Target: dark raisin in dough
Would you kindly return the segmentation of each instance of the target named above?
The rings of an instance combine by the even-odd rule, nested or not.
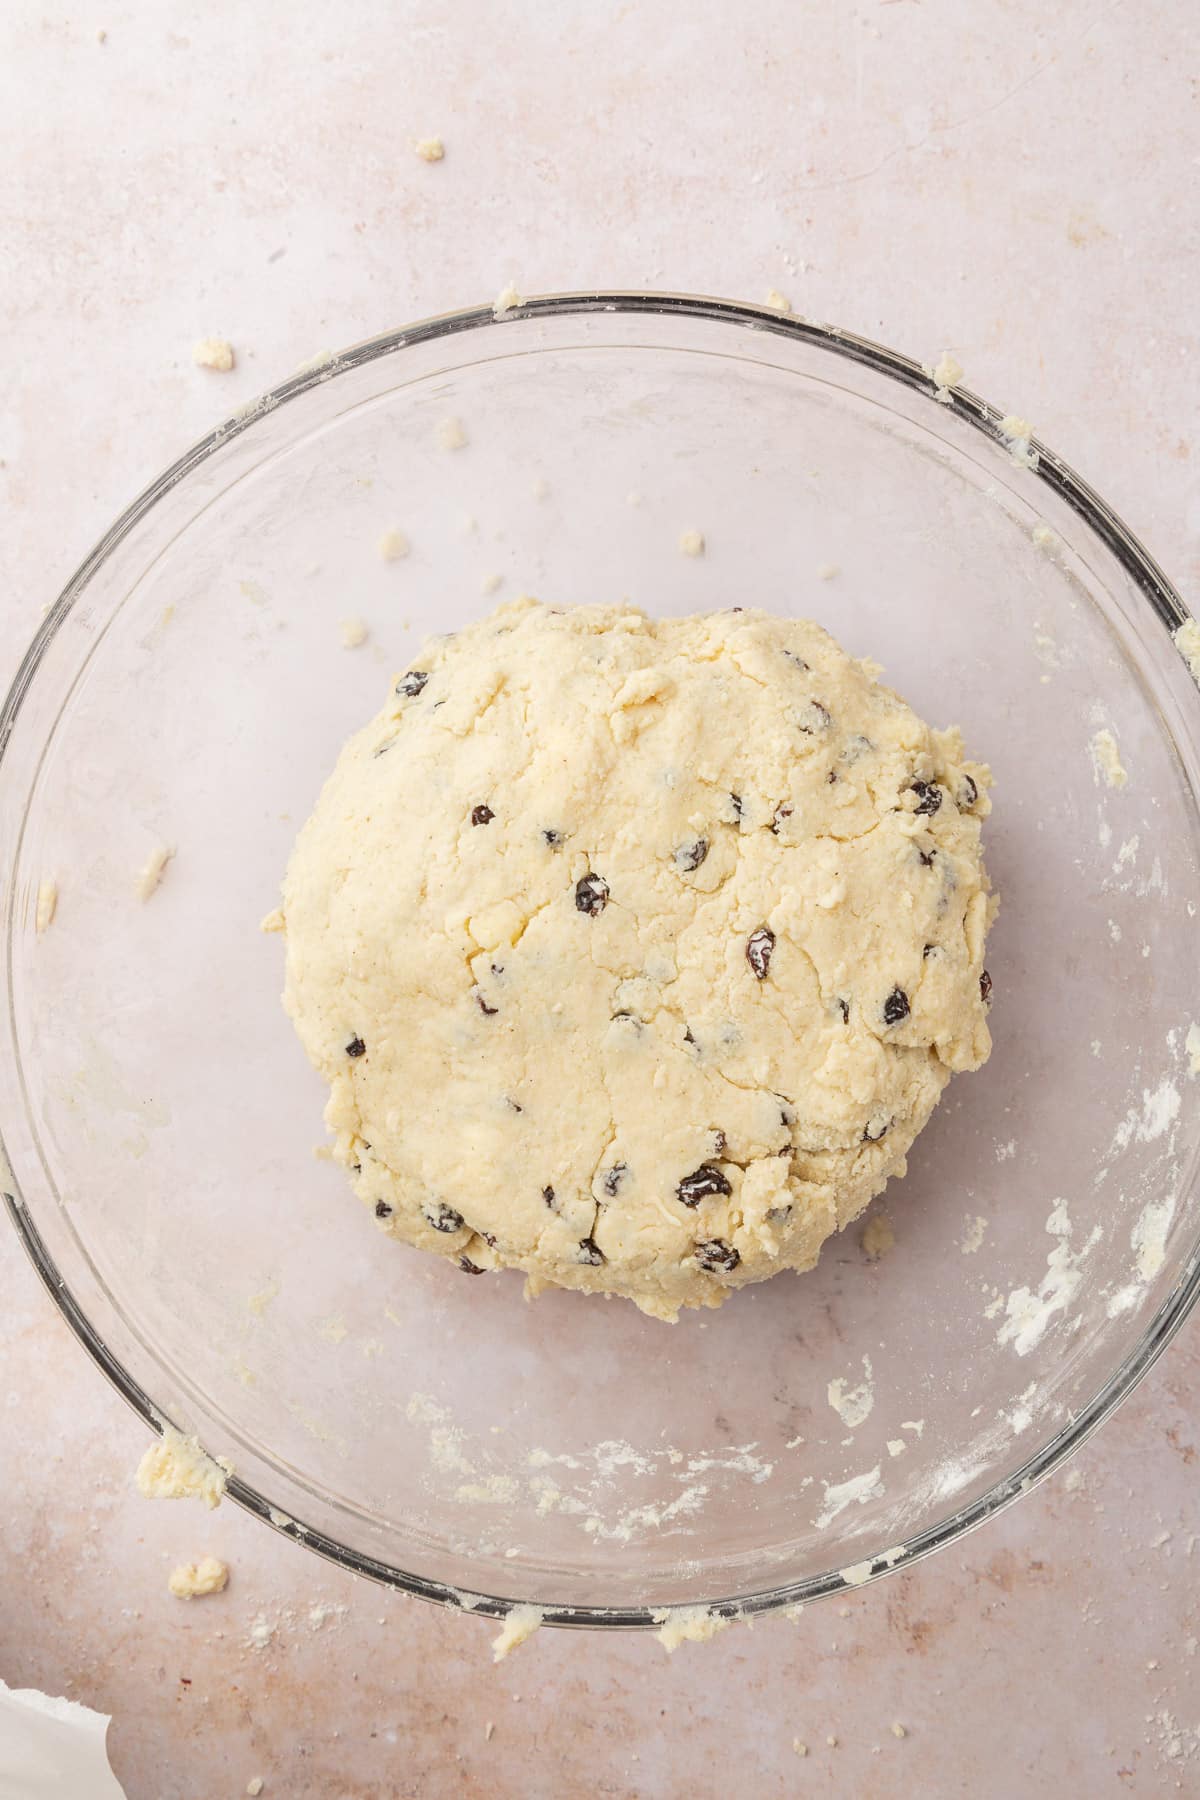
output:
[[[375,1204],[375,1216],[379,1219],[383,1219],[392,1216],[393,1209],[390,1204],[382,1200],[378,1200]]]
[[[603,1184],[604,1192],[610,1197],[615,1197],[627,1172],[627,1166],[624,1162],[613,1165],[604,1176]]]
[[[935,783],[930,783],[920,780],[914,780],[910,785],[910,789],[918,798],[918,803],[915,809],[916,814],[920,816],[930,816],[938,811],[942,802],[942,789]]]
[[[698,839],[691,843],[678,847],[674,853],[674,860],[678,868],[683,872],[691,872],[701,866],[707,856],[709,845],[706,839]]]
[[[694,1209],[706,1197],[730,1195],[732,1191],[730,1182],[721,1169],[713,1164],[705,1164],[681,1180],[677,1187],[676,1196],[684,1205]]]
[[[603,1252],[591,1237],[584,1237],[579,1244],[579,1261],[584,1264],[595,1266],[603,1264],[606,1260]]]
[[[361,1057],[366,1052],[366,1044],[360,1036],[356,1035],[345,1046],[345,1054],[354,1059]]]
[[[475,806],[471,812],[470,819],[472,826],[481,826],[490,823],[495,815],[488,805],[482,803]]]
[[[427,1208],[423,1209],[425,1218],[432,1228],[440,1232],[447,1233],[455,1232],[463,1228],[464,1222],[463,1216],[456,1210],[443,1203],[433,1209]]]
[[[897,986],[892,991],[884,1002],[883,1017],[886,1026],[894,1026],[909,1016],[910,1006],[907,994]]]
[[[775,935],[767,926],[761,926],[752,933],[747,943],[745,952],[746,958],[755,976],[761,981],[767,978],[776,941]]]
[[[714,1239],[696,1244],[695,1253],[696,1259],[702,1269],[711,1272],[719,1270],[731,1271],[737,1267],[741,1260],[739,1250],[720,1239]]]
[[[989,1004],[993,986],[992,979],[988,971],[983,970],[980,977],[980,991],[982,1003]]]
[[[416,697],[423,691],[429,679],[428,672],[420,670],[409,670],[398,682],[395,690],[396,694],[406,697]]]
[[[575,892],[575,904],[578,911],[586,915],[597,916],[604,910],[609,898],[609,888],[603,877],[590,872],[577,882]]]

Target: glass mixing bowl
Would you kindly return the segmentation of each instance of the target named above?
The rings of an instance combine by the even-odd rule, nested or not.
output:
[[[5,980],[0,1106],[10,1214],[77,1337],[152,1427],[171,1422],[235,1465],[231,1496],[314,1550],[398,1588],[494,1613],[533,1603],[556,1624],[641,1625],[674,1605],[754,1613],[868,1580],[969,1530],[1059,1464],[1145,1372],[1196,1298],[1200,1209],[1195,1180],[1200,1121],[1185,1043],[1196,997],[1198,692],[1171,634],[1186,616],[1163,576],[1103,503],[1047,450],[1015,459],[993,409],[960,387],[940,402],[920,366],[858,338],[762,310],[677,296],[576,295],[456,314],[382,337],[296,375],[191,450],[119,518],[43,621],[0,720]],[[528,1305],[516,1274],[467,1281],[453,1265],[385,1242],[336,1169],[315,1157],[324,1095],[280,1007],[281,942],[260,934],[295,836],[344,738],[373,713],[426,632],[449,630],[523,589],[559,603],[631,600],[661,614],[751,604],[819,620],[936,724],[959,722],[997,779],[986,854],[1003,905],[990,947],[995,1053],[983,1072],[956,1080],[884,1203],[896,1243],[873,1260],[857,1226],[829,1243],[815,1273],[781,1276],[670,1328],[619,1302],[553,1292]],[[160,845],[176,851],[150,901],[136,898],[137,872]],[[57,917],[39,936],[35,905],[42,880],[58,882]],[[1128,781],[1110,786],[1095,739],[1110,731]],[[388,562],[377,546],[389,527],[408,535],[411,554]],[[361,616],[371,635],[348,652],[339,623]],[[703,556],[679,553],[687,529],[704,533]]]

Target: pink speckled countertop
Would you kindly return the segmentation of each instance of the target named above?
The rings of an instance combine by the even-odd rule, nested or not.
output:
[[[1200,518],[1195,495],[1198,225],[1185,191],[1198,156],[1186,4],[1012,1],[1000,9],[907,0],[862,3],[661,6],[464,0],[454,9],[350,0],[335,8],[88,4],[67,20],[16,0],[0,25],[4,360],[0,461],[5,527],[0,676],[7,681],[41,609],[129,495],[215,419],[314,352],[499,290],[659,286],[761,298],[774,286],[796,306],[931,360],[951,346],[976,391],[1023,413],[1123,514],[1187,594],[1200,589]],[[0,1675],[112,1711],[111,1758],[132,1800],[215,1800],[262,1776],[266,1800],[383,1800],[383,1796],[784,1795],[1059,1797],[1200,1792],[1200,1500],[1195,1475],[1200,1337],[1193,1323],[1133,1399],[1059,1478],[958,1547],[856,1595],[667,1656],[652,1638],[544,1633],[493,1669],[487,1623],[451,1616],[344,1576],[227,1506],[215,1515],[139,1501],[131,1477],[147,1436],[76,1347],[6,1229],[0,1236],[4,1312],[0,1436]],[[168,1567],[206,1549],[231,1562],[228,1592],[184,1607],[165,1591]],[[194,369],[189,347],[207,333],[231,337],[239,364],[229,376]],[[410,140],[443,135],[446,161],[424,165]],[[258,1618],[275,1628],[266,1649],[246,1647]]]

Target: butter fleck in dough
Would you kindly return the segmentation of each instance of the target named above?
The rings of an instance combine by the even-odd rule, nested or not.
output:
[[[205,1596],[222,1591],[227,1584],[229,1572],[227,1565],[214,1557],[205,1555],[199,1563],[180,1565],[173,1569],[168,1579],[168,1588],[173,1595],[180,1598],[189,1598]]]
[[[534,1294],[551,1285],[626,1296],[655,1318],[722,1302],[734,1287],[816,1263],[823,1240],[855,1219],[904,1161],[953,1072],[978,1068],[989,1054],[983,945],[994,910],[979,845],[991,776],[965,757],[958,730],[934,731],[816,625],[746,610],[653,621],[629,606],[554,609],[525,598],[424,649],[374,720],[348,742],[297,842],[283,886],[287,1008],[310,1059],[331,1085],[326,1117],[338,1159],[384,1234],[454,1259],[466,1275],[516,1266]]]

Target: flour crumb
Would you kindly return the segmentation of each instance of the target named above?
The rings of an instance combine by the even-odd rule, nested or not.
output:
[[[1066,1491],[1077,1492],[1082,1485],[1082,1472],[1077,1468],[1072,1468],[1066,1473],[1063,1484]]]
[[[653,1622],[661,1627],[655,1636],[670,1654],[685,1642],[706,1643],[729,1626],[730,1618],[712,1612],[704,1606],[670,1608],[653,1614]]]
[[[246,1646],[256,1651],[262,1651],[269,1647],[275,1635],[275,1627],[260,1613],[250,1625]]]
[[[466,446],[468,439],[460,418],[452,416],[441,420],[436,429],[436,437],[439,447],[446,450],[457,450]]]
[[[807,1743],[798,1738],[794,1738],[792,1747],[795,1754],[801,1757],[806,1757],[809,1753]]]
[[[445,151],[443,140],[435,135],[416,140],[414,144],[415,153],[421,160],[427,163],[437,163],[444,159]]]
[[[847,1379],[838,1377],[827,1384],[827,1399],[846,1427],[852,1430],[865,1421],[873,1409],[874,1401],[873,1371],[869,1356],[864,1355],[862,1359],[864,1374],[863,1382],[851,1388]]]
[[[1014,414],[1004,416],[999,422],[999,430],[1007,445],[1010,459],[1016,466],[1035,471],[1038,466],[1039,458],[1037,451],[1032,450],[1030,441],[1033,435],[1033,427],[1027,419]]]
[[[1110,789],[1120,789],[1126,786],[1128,778],[1127,772],[1121,762],[1117,741],[1112,731],[1106,727],[1098,731],[1089,742],[1097,782],[1103,780]]]
[[[205,1556],[197,1563],[179,1565],[172,1570],[168,1578],[168,1588],[171,1594],[182,1599],[204,1596],[220,1592],[226,1587],[229,1573],[227,1565],[215,1557]]]
[[[911,1431],[919,1438],[923,1436],[925,1425],[925,1419],[901,1421],[901,1429],[907,1431]]]
[[[45,878],[39,882],[36,898],[35,913],[35,930],[37,935],[43,935],[54,921],[58,898],[58,885],[53,879]]]
[[[264,1787],[263,1777],[257,1776],[251,1779],[248,1783],[245,1791],[248,1796],[251,1796],[251,1800],[255,1800],[263,1793]]]
[[[950,405],[952,397],[952,389],[962,381],[964,374],[963,367],[949,350],[945,350],[931,371],[931,377],[935,384],[935,400],[942,404]]]
[[[1173,634],[1175,642],[1185,660],[1194,679],[1200,684],[1200,625],[1194,617],[1189,616],[1182,625]]]
[[[880,1468],[877,1464],[873,1469],[839,1484],[824,1484],[824,1507],[814,1522],[818,1530],[823,1530],[851,1504],[865,1504],[869,1500],[881,1496],[884,1491]]]
[[[765,304],[768,308],[783,314],[791,314],[792,308],[790,300],[775,288],[770,288],[766,294]]]
[[[706,549],[706,541],[704,536],[698,529],[690,528],[683,531],[679,538],[679,550],[683,555],[694,558],[702,556]]]
[[[840,565],[833,562],[826,562],[819,565],[816,570],[817,580],[828,581],[837,577],[840,572]]]
[[[1193,1022],[1188,1029],[1185,1041],[1185,1049],[1188,1059],[1190,1075],[1194,1077],[1200,1074],[1200,1024]]]
[[[271,1278],[260,1291],[249,1296],[246,1303],[249,1310],[257,1317],[262,1317],[266,1309],[277,1297],[281,1290],[278,1280]]]
[[[833,1748],[838,1747],[838,1740],[836,1736],[832,1734],[826,1736],[825,1742],[828,1747]]]
[[[174,846],[160,845],[151,852],[138,875],[135,889],[137,896],[142,902],[146,902],[156,891],[160,885],[168,864],[176,854]]]
[[[906,1738],[908,1734],[907,1729],[902,1723],[896,1721],[891,1724],[891,1731],[893,1736],[898,1739],[902,1739]]]
[[[960,1250],[963,1255],[974,1254],[981,1248],[986,1234],[988,1222],[984,1216],[975,1215],[968,1217],[960,1244]]]
[[[493,1662],[498,1663],[505,1659],[511,1651],[526,1642],[542,1626],[545,1610],[532,1605],[523,1605],[510,1609],[504,1620],[502,1630],[492,1641]]]
[[[523,298],[513,283],[509,282],[501,290],[493,303],[493,316],[496,320],[500,320],[517,308],[524,304]]]
[[[905,1453],[907,1447],[903,1440],[897,1439],[887,1440],[887,1449],[890,1456],[897,1457]]]
[[[310,1608],[308,1614],[308,1622],[311,1631],[315,1633],[321,1630],[329,1619],[342,1617],[347,1610],[345,1606],[321,1602],[316,1602]]]
[[[383,532],[378,540],[378,553],[383,562],[392,562],[406,558],[410,552],[411,546],[408,538],[401,530],[390,528]]]
[[[480,587],[481,594],[489,596],[495,593],[503,583],[503,576],[495,571],[482,576]]]
[[[868,1221],[861,1234],[860,1241],[864,1253],[870,1261],[878,1261],[885,1257],[894,1249],[896,1241],[894,1229],[887,1214],[881,1212],[876,1214]]]
[[[235,367],[235,355],[232,345],[226,340],[213,337],[199,339],[192,347],[192,360],[196,366],[219,372],[229,372]]]
[[[533,479],[530,486],[530,493],[532,498],[539,501],[545,500],[549,496],[550,490],[549,484],[544,477],[538,476]]]
[[[1057,534],[1043,521],[1039,521],[1032,527],[1031,538],[1034,546],[1048,555],[1052,555],[1061,548],[1061,542]]]
[[[367,640],[369,633],[367,625],[361,617],[346,618],[340,622],[340,630],[342,646],[347,649],[355,649],[361,647]]]
[[[200,1498],[209,1509],[217,1507],[225,1491],[227,1475],[233,1472],[233,1465],[224,1458],[212,1459],[201,1448],[195,1436],[186,1437],[167,1425],[161,1439],[152,1444],[141,1457],[136,1474],[136,1486],[143,1497],[169,1499]]]

